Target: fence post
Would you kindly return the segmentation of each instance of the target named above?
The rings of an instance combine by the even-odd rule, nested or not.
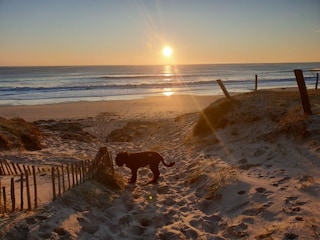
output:
[[[21,171],[21,175],[20,188],[21,188],[20,191],[20,202],[21,200],[20,206],[21,212],[23,209],[24,202],[23,193],[23,174]]]
[[[0,173],[1,175],[5,175],[5,169],[4,169],[2,160],[0,160]]]
[[[78,165],[76,162],[74,165],[74,169],[76,177],[76,185],[80,184],[79,183],[79,178],[78,173],[79,175],[78,169],[79,171],[78,166]]]
[[[17,170],[15,166],[15,163],[11,162],[12,165],[16,176],[17,174],[18,176]]]
[[[220,80],[216,80],[220,87],[224,93],[226,97],[226,98],[230,99],[231,98],[229,94],[222,81],[219,79]]]
[[[29,175],[28,170],[25,171],[26,183],[27,197],[28,205],[28,209],[30,212],[31,208],[31,199],[30,192],[29,179]]]
[[[74,173],[75,175],[74,171],[75,173],[74,168],[74,164],[71,164],[72,178],[72,184],[73,182],[72,188],[75,187],[75,178]]]
[[[9,171],[8,169],[9,173],[9,174],[14,175],[14,173],[8,161],[6,160],[5,159],[6,166],[7,164]]]
[[[19,170],[20,174],[23,173],[23,172],[19,164],[17,162],[17,167]]]
[[[14,183],[14,179],[12,176],[11,181],[11,188],[10,186],[11,190],[11,196],[12,210],[10,211],[14,212],[15,210],[15,201],[16,203],[15,198],[15,188]]]
[[[61,188],[60,173],[58,165],[56,170],[57,170],[58,185],[58,196],[61,196]]]
[[[6,190],[4,185],[2,188],[3,192],[3,197],[4,202],[3,205],[4,203],[3,207],[4,209],[3,213],[6,213],[7,206],[6,202],[7,204],[6,199]]]
[[[53,200],[57,199],[56,198],[56,194],[55,183],[55,178],[54,167],[52,167],[52,182],[53,196]]]
[[[62,163],[61,168],[61,173],[62,171],[61,175],[62,173],[62,178],[63,192],[65,192],[66,191],[65,186],[65,180],[64,171],[64,167]]]
[[[10,175],[11,173],[9,169],[10,166],[9,166],[7,161],[5,160],[3,160],[4,164],[5,167],[7,171],[7,175]]]
[[[258,76],[256,73],[255,78],[255,91],[257,91],[258,87]]]
[[[85,177],[85,165],[83,160],[81,163],[82,171],[83,184],[86,180]]]
[[[37,193],[37,188],[36,175],[35,166],[32,166],[33,177],[34,185],[34,200],[35,208],[39,207],[38,206]]]
[[[66,168],[67,172],[68,183],[68,187],[70,187],[67,189],[71,189],[70,175],[69,166],[68,164]]]
[[[301,99],[304,111],[304,113],[307,115],[311,115],[312,113],[309,98],[305,83],[303,75],[302,70],[298,69],[294,70],[294,71],[296,78],[297,83],[299,88]]]

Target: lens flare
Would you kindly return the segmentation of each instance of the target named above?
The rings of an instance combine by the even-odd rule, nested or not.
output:
[[[169,46],[165,46],[167,47],[164,47],[162,52],[164,56],[168,58],[171,57],[173,51],[171,47]]]

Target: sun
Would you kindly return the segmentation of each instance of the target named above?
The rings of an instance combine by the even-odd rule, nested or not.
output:
[[[168,58],[171,57],[172,53],[173,52],[171,47],[169,46],[167,46],[163,48],[162,52],[164,56]]]

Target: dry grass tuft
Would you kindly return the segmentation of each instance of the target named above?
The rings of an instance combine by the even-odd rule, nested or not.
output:
[[[11,119],[9,120],[4,118],[0,118],[0,150],[8,150],[18,148],[18,149],[34,151],[42,149],[40,142],[41,132],[35,124],[27,122],[25,120],[18,118]]]
[[[94,178],[96,181],[100,183],[113,190],[123,190],[125,186],[126,182],[126,181],[123,176],[119,174],[116,172],[112,173],[109,169],[105,168],[99,168],[96,172]]]
[[[239,102],[232,100],[224,99],[222,99],[215,102],[206,108],[202,111],[199,119],[195,126],[193,131],[194,135],[205,135],[214,132],[214,130],[219,128],[223,128],[227,125],[228,121],[227,118],[227,114],[234,109]]]

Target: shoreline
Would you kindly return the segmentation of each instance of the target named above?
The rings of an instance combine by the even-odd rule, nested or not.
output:
[[[225,96],[223,95],[173,95],[169,96],[153,96],[140,99],[124,100],[108,100],[81,102],[61,103],[38,105],[4,105],[0,106],[0,117],[9,118],[22,118],[28,121],[44,120],[75,119],[93,117],[100,113],[109,113],[132,116],[144,114],[148,115],[163,112],[171,112],[175,114],[180,114],[200,111],[213,102]]]

